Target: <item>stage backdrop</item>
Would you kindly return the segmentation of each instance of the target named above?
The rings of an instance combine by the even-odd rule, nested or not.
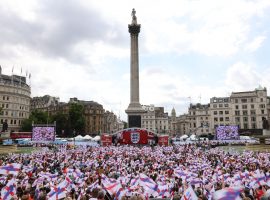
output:
[[[240,139],[240,137],[238,131],[238,126],[234,125],[229,125],[231,126],[218,126],[216,129],[216,139],[219,140],[233,140],[237,139],[236,140]]]
[[[145,129],[135,128],[128,128],[130,129],[125,129],[117,133],[117,138],[119,143],[122,144],[149,144],[150,139],[151,141],[154,140],[154,133],[150,132]]]
[[[51,127],[43,126],[45,127],[40,127],[36,126],[32,128],[32,141],[41,142],[50,142],[55,140],[55,127],[49,126]]]

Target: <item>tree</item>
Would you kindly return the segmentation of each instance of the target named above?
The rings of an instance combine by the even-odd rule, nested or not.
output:
[[[46,112],[38,110],[33,110],[35,111],[32,111],[28,119],[24,119],[21,124],[21,131],[32,131],[32,123],[34,122],[36,124],[43,124],[52,123],[52,119],[49,117],[48,112]]]
[[[54,115],[51,118],[52,120],[56,122],[56,134],[60,136],[60,135],[62,136],[68,136],[69,131],[68,122],[68,115],[66,114],[60,113],[58,113]],[[62,130],[64,130],[64,135],[63,135]]]
[[[84,112],[84,106],[82,104],[76,103],[71,103],[69,106],[69,125],[70,129],[76,132],[77,133],[84,132],[85,120],[83,110]]]

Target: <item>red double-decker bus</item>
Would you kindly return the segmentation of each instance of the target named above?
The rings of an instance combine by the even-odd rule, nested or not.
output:
[[[10,134],[10,138],[13,139],[28,138],[32,138],[32,132],[11,132]]]

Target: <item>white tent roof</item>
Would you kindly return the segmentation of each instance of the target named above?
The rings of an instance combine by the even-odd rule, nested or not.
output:
[[[82,138],[90,140],[94,138],[90,137],[92,136],[86,135]]]
[[[96,141],[100,140],[100,136],[96,136],[92,139],[95,141]]]
[[[189,137],[187,135],[183,135],[179,138],[181,139],[185,139]]]
[[[80,135],[79,135],[74,138],[77,140],[81,140],[85,138]]]
[[[195,139],[196,137],[197,136],[193,134],[189,137],[192,139]]]

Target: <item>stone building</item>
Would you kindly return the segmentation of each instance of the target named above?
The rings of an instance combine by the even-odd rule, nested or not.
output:
[[[230,97],[214,97],[210,99],[210,125],[211,133],[214,133],[217,126],[224,125],[231,125],[233,124],[232,113],[232,106],[230,101]]]
[[[26,83],[26,77],[22,76],[12,75],[11,76],[2,74],[2,70],[0,65],[0,105],[2,110],[0,115],[1,129],[3,131],[3,125],[8,127],[6,131],[19,131],[21,122],[29,117],[30,107],[30,100],[31,90],[30,86]]]
[[[59,98],[50,96],[46,95],[42,97],[36,97],[32,98],[31,103],[31,111],[36,109],[41,110],[48,113],[49,116],[59,113],[67,114],[68,116],[69,111],[69,107],[71,103],[77,103],[82,104],[84,108],[83,112],[85,119],[85,125],[84,129],[86,134],[95,135],[102,133],[112,133],[117,131],[123,129],[124,123],[120,120],[117,117],[113,112],[105,111],[102,105],[94,101],[79,100],[76,98],[70,98],[69,103],[61,102],[60,103]]]
[[[150,105],[145,105],[141,106],[143,107],[145,111],[146,112],[142,114],[142,128],[153,131],[154,132],[160,134],[170,134],[170,128],[169,121],[169,117],[167,112],[164,112],[164,107],[156,107],[152,104]]]
[[[262,134],[263,125],[268,124],[269,129],[270,109],[270,97],[267,96],[267,88],[258,87],[253,91],[236,92],[232,92],[229,97],[212,97],[209,104],[201,105],[203,104],[198,104],[190,105],[188,114],[181,115],[177,117],[175,121],[170,121],[172,122],[172,126],[176,131],[176,135],[191,134],[201,135],[214,134],[217,126],[226,125],[239,125],[239,132],[246,135],[251,134]]]
[[[239,125],[240,129],[262,129],[263,127],[263,118],[268,119],[268,116],[267,105],[269,105],[266,88],[259,87],[253,91],[239,92],[233,92],[230,97],[231,101],[232,113],[232,123],[238,125]]]
[[[210,116],[210,104],[201,104],[200,103],[193,105],[194,104],[190,104],[189,111],[189,116],[188,118],[190,122],[189,125],[189,134],[201,135],[205,135],[209,134],[210,126],[210,121],[211,123]]]
[[[40,110],[46,112],[48,112],[49,108],[52,107],[56,107],[59,103],[60,105],[60,101],[59,97],[54,97],[49,95],[45,95],[41,97],[33,97],[30,102],[30,111],[35,110],[35,109]]]

